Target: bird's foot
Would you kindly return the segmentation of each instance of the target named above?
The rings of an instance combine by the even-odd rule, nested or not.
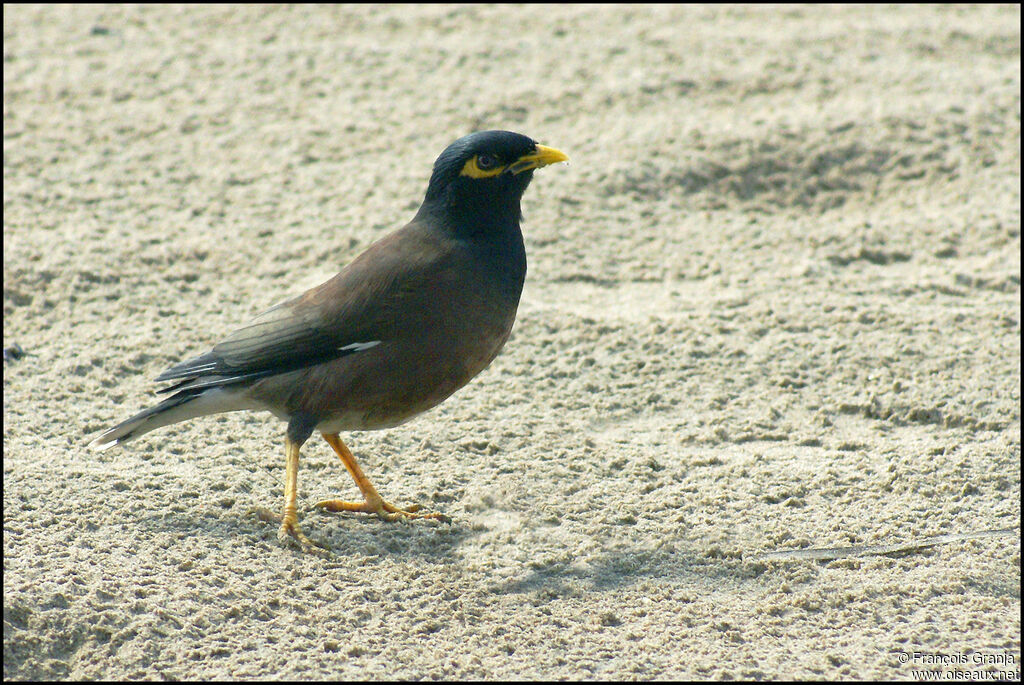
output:
[[[255,511],[260,519],[266,522],[281,523],[278,533],[278,540],[285,544],[291,540],[299,545],[303,553],[313,554],[318,556],[327,557],[332,556],[326,544],[313,541],[303,533],[298,523],[297,516],[285,514],[276,514],[264,508],[257,508]]]
[[[328,512],[341,512],[345,511],[375,514],[385,520],[391,521],[413,519],[432,519],[450,523],[450,518],[444,514],[436,513],[418,513],[422,507],[418,505],[412,505],[405,509],[401,509],[385,501],[381,497],[371,498],[361,503],[351,502],[340,500],[325,500],[313,505]]]

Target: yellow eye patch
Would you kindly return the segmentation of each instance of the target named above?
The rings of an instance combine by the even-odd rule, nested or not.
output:
[[[479,156],[475,156],[465,163],[460,175],[478,179],[483,178],[490,178],[498,175],[506,169],[507,165],[499,165],[492,168],[485,169],[481,169],[478,163]]]

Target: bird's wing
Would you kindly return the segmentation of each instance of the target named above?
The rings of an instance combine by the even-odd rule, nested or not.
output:
[[[447,271],[454,244],[415,224],[411,225],[375,243],[335,277],[297,297],[274,306],[243,327],[232,333],[209,352],[171,367],[157,377],[157,381],[180,380],[178,384],[160,391],[166,392],[236,383],[320,364],[342,356],[370,349],[392,338],[402,325],[394,316],[399,301],[420,290]]]

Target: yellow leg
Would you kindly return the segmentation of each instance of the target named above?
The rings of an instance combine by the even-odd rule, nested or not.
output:
[[[333,512],[348,511],[353,512],[374,513],[386,520],[425,518],[449,521],[445,515],[436,513],[420,514],[416,512],[420,509],[419,505],[414,505],[404,510],[396,507],[383,500],[372,484],[365,475],[350,451],[337,434],[329,434],[324,433],[323,437],[333,448],[353,478],[365,499],[361,504],[339,500],[327,500],[319,502],[314,506]]]
[[[283,542],[290,537],[296,541],[306,553],[324,554],[326,550],[319,544],[314,542],[303,533],[299,526],[297,512],[297,479],[300,445],[286,438],[286,479],[284,492],[285,496],[285,506],[281,515],[277,515],[265,509],[257,509],[259,516],[262,520],[282,523],[277,537]]]

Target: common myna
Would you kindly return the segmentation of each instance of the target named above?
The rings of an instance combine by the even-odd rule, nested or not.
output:
[[[280,516],[261,510],[261,517],[281,522],[279,537],[291,536],[306,551],[315,551],[315,545],[300,529],[296,510],[299,448],[317,429],[339,456],[366,500],[358,503],[330,499],[316,504],[325,510],[375,513],[384,518],[444,518],[438,514],[417,514],[418,506],[401,509],[383,500],[338,435],[340,431],[381,429],[396,426],[442,402],[492,362],[510,335],[527,270],[519,204],[536,168],[568,160],[564,153],[507,130],[470,133],[451,144],[435,161],[425,197],[411,223],[374,243],[332,279],[270,309],[213,347],[211,351],[168,368],[155,379],[175,383],[159,392],[172,394],[155,406],[104,432],[90,444],[98,450],[121,444],[157,428],[203,415],[240,410],[266,410],[287,422],[285,504]]]

